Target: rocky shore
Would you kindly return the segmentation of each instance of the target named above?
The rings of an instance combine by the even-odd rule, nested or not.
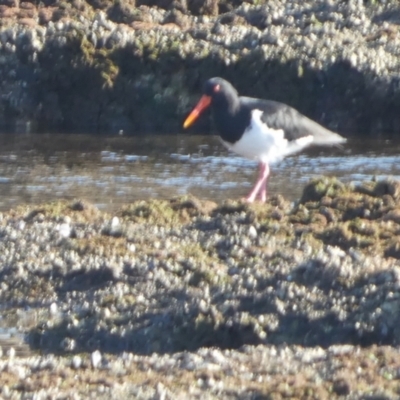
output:
[[[307,184],[300,200],[295,205],[278,196],[270,198],[265,205],[250,205],[234,201],[217,204],[188,196],[166,200],[136,201],[111,216],[80,200],[22,207],[0,214],[0,298],[2,318],[0,322],[0,395],[4,398],[97,398],[192,399],[396,399],[400,391],[399,317],[400,247],[399,241],[400,205],[400,184],[392,181],[366,182],[359,186],[344,185],[337,180],[323,178]]]
[[[400,47],[399,21],[400,11],[397,1],[329,1],[229,1],[206,0],[189,1],[175,0],[140,1],[76,0],[69,2],[62,0],[31,1],[7,0],[0,4],[0,120],[3,127],[25,131],[32,129],[95,130],[111,132],[175,132],[181,129],[181,122],[197,98],[203,81],[211,76],[221,75],[234,83],[241,93],[284,101],[334,130],[348,136],[358,134],[364,135],[397,134],[400,129],[399,51]],[[195,128],[203,132],[210,129],[210,123],[206,118]]]

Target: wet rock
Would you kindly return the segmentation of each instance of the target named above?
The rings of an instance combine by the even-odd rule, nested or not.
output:
[[[351,392],[351,388],[349,380],[345,379],[337,379],[339,380],[335,380],[333,384],[333,390],[337,395],[342,396],[346,396]]]
[[[182,12],[183,13],[187,13],[188,9],[187,0],[173,0],[169,7],[169,9],[175,9]]]
[[[14,7],[18,8],[20,3],[20,1],[18,0],[3,0],[2,3],[2,5],[10,7]]]
[[[136,0],[131,0],[127,1],[117,0],[107,11],[108,18],[112,21],[118,23],[130,24],[137,20]]]
[[[200,379],[198,399],[212,392],[219,398],[230,398],[233,393],[250,398],[255,393],[242,388],[262,386],[269,393],[286,394],[289,386],[295,399],[312,392],[316,398],[340,398],[352,394],[377,393],[384,386],[388,394],[397,393],[398,353],[399,273],[397,241],[398,223],[385,215],[400,209],[400,202],[385,191],[362,193],[356,188],[323,178],[323,191],[330,195],[310,197],[310,186],[319,186],[315,180],[306,186],[307,202],[294,205],[277,195],[261,205],[227,201],[219,206],[188,196],[171,199],[134,202],[110,216],[81,201],[63,202],[21,207],[3,213],[0,222],[0,258],[2,322],[9,321],[14,328],[0,336],[3,357],[0,361],[2,395],[24,389],[27,393],[50,392],[57,387],[59,397],[73,386],[53,385],[55,377],[74,383],[74,391],[86,399],[89,390],[96,390],[102,398],[122,396],[120,391],[139,394],[137,398],[176,397],[184,390],[184,398],[194,398],[190,388]],[[14,339],[19,335],[26,338],[34,354],[22,357],[20,346]],[[57,228],[67,223],[77,236],[60,238]],[[329,207],[336,217],[321,219],[321,207]],[[352,214],[361,205],[371,210],[370,215]],[[119,235],[105,234],[106,230],[121,228]],[[143,381],[152,391],[143,395]],[[9,357],[11,347],[16,349],[11,364]],[[390,187],[389,181],[381,181],[381,187]],[[384,202],[389,195],[393,202]]]
[[[163,24],[171,23],[175,24],[181,28],[186,29],[191,26],[191,21],[189,17],[187,16],[181,11],[177,9],[173,9],[167,13],[163,22]]]
[[[239,16],[235,13],[231,12],[229,12],[220,16],[220,18],[218,20],[219,23],[226,25],[234,26],[239,25],[243,25],[245,24],[245,20],[243,17]]]
[[[50,7],[44,7],[39,10],[38,17],[38,21],[40,25],[47,25],[50,21],[54,21],[55,20],[54,15],[54,9]]]
[[[387,257],[391,257],[395,258],[400,259],[400,240],[398,240],[397,238],[389,242],[385,250],[384,255]]]
[[[272,22],[272,18],[270,14],[267,9],[263,8],[257,8],[247,13],[246,14],[246,21],[251,25],[257,28],[262,31],[268,27]]]
[[[382,197],[388,195],[395,199],[398,199],[400,195],[400,186],[399,182],[395,181],[385,181],[381,182],[370,182],[360,186],[356,189],[358,192],[367,194],[371,196],[378,197]]]
[[[94,9],[105,9],[110,6],[110,1],[108,0],[87,0],[87,3],[91,5]]]
[[[189,3],[189,9],[193,14],[198,15],[209,15],[214,16],[218,15],[219,11],[218,5],[219,1],[217,0],[194,0]]]
[[[303,204],[309,202],[318,201],[325,197],[332,197],[344,190],[344,185],[340,182],[334,179],[324,178],[320,179],[317,179],[308,184],[303,191],[300,201]]]

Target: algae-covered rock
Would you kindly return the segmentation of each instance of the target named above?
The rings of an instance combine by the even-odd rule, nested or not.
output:
[[[198,97],[203,82],[212,76],[221,76],[233,82],[241,94],[285,102],[326,126],[343,134],[362,134],[393,133],[398,132],[400,99],[397,88],[398,39],[389,16],[392,12],[392,2],[376,2],[358,7],[342,2],[315,5],[313,0],[285,4],[279,1],[153,0],[121,1],[99,0],[51,0],[43,2],[11,2],[0,6],[0,91],[3,95],[0,107],[0,122],[11,127],[74,130],[90,130],[113,132],[176,132],[182,129],[182,122]],[[208,118],[203,118],[193,127],[193,131],[203,132],[211,129]],[[378,15],[382,24],[374,22]]]
[[[400,184],[396,181],[386,180],[375,182],[364,182],[361,186],[344,185],[335,179],[327,178],[321,178],[312,181],[305,186],[299,205],[293,210],[289,218],[292,223],[312,226],[314,220],[312,230],[317,238],[327,244],[340,247],[343,249],[358,248],[381,253],[387,256],[398,257],[397,244],[393,240],[400,231],[397,216],[400,212],[399,195]],[[327,219],[315,218],[318,214],[324,215]]]
[[[399,199],[400,193],[400,182],[393,180],[385,181],[379,181],[365,182],[361,185],[356,187],[356,191],[376,197],[383,197],[386,195],[388,195],[395,200]]]
[[[302,195],[300,199],[300,203],[305,204],[303,203],[319,201],[324,197],[328,197],[332,198],[344,193],[348,189],[345,185],[335,178],[329,178],[325,177],[312,180],[311,182],[307,184],[303,191]]]
[[[165,200],[136,201],[112,215],[104,214],[83,201],[61,202],[18,208],[2,214],[0,220],[0,273],[3,280],[0,290],[1,304],[17,307],[35,303],[35,317],[23,328],[33,348],[68,355],[98,350],[112,354],[131,352],[140,354],[190,352],[204,347],[236,349],[248,345],[329,347],[343,344],[365,346],[384,343],[396,346],[400,341],[397,322],[400,245],[399,241],[400,227],[395,217],[400,209],[400,204],[393,189],[362,194],[352,186],[323,178],[323,196],[314,197],[303,203],[293,204],[280,196],[272,197],[264,204],[247,204],[243,202],[227,201],[220,205],[188,196]],[[49,319],[48,305],[56,301],[59,312]],[[371,211],[362,215],[353,211],[367,206]],[[310,187],[320,185],[316,180],[306,186],[305,192],[310,193]],[[380,181],[380,187],[391,187],[390,181]],[[327,217],[324,207],[331,209],[334,218]]]
[[[216,398],[238,396],[254,397],[254,390],[243,392],[243,380],[259,388],[256,396],[337,399],[352,393],[367,394],[384,392],[394,398],[399,388],[394,377],[398,368],[398,354],[394,351],[400,342],[398,319],[400,304],[398,293],[400,270],[399,220],[400,205],[395,190],[361,191],[350,185],[343,185],[328,195],[293,204],[280,196],[269,198],[265,204],[251,204],[229,200],[219,205],[190,196],[134,202],[111,216],[80,200],[18,207],[0,215],[0,299],[2,306],[2,323],[12,324],[12,338],[2,333],[1,346],[9,352],[0,361],[5,366],[0,379],[12,392],[55,393],[51,380],[59,376],[64,383],[57,386],[57,395],[79,391],[86,398],[101,377],[99,393],[105,398],[121,396],[121,389],[115,385],[115,377],[122,379],[121,387],[126,388],[127,383],[139,382],[126,394],[139,393],[139,398],[153,398],[154,392],[140,397],[144,387],[151,385],[162,389],[160,380],[169,384],[169,393],[182,393],[182,387],[186,387],[184,398],[192,397],[194,383],[207,379],[207,388],[199,392],[199,400],[207,392]],[[94,352],[106,360],[95,368],[89,359]],[[11,371],[13,364],[30,373],[30,379]],[[338,187],[337,182],[323,178],[324,188]],[[391,187],[392,181],[380,181],[379,187]],[[363,182],[362,187],[375,187],[377,183]],[[226,383],[213,391],[216,380]],[[319,183],[313,180],[305,189],[309,194],[309,187]],[[23,344],[16,331],[28,339]],[[71,386],[63,391],[66,379]]]
[[[184,196],[180,197],[174,198],[169,201],[165,200],[160,200],[138,201],[123,208],[121,213],[122,217],[126,218],[135,222],[144,221],[155,224],[170,224],[186,222],[197,216],[208,215],[216,208],[216,204],[210,201],[202,201],[190,196]]]

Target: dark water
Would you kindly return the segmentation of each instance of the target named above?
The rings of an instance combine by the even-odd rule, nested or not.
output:
[[[38,203],[52,200],[82,198],[94,203],[101,209],[112,211],[121,205],[137,199],[158,198],[170,198],[178,194],[191,193],[201,198],[219,201],[228,198],[239,198],[247,194],[256,177],[257,168],[256,163],[241,158],[227,151],[215,136],[196,136],[188,134],[133,136],[111,136],[40,134],[2,134],[0,138],[0,210],[6,210],[22,203]],[[291,199],[297,199],[308,179],[322,175],[335,176],[346,182],[360,182],[371,178],[400,177],[400,144],[390,140],[368,141],[352,140],[341,149],[315,149],[286,159],[273,168],[269,184],[269,194],[281,194]]]

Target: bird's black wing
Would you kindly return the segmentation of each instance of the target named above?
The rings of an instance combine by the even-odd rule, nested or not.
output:
[[[313,143],[322,145],[337,144],[343,143],[347,140],[339,135],[325,128],[316,122],[303,115],[295,109],[285,104],[270,100],[255,99],[247,97],[240,97],[241,104],[253,110],[257,109],[262,111],[261,119],[269,128],[276,129],[282,129],[287,140],[291,141],[312,135],[313,137]]]

